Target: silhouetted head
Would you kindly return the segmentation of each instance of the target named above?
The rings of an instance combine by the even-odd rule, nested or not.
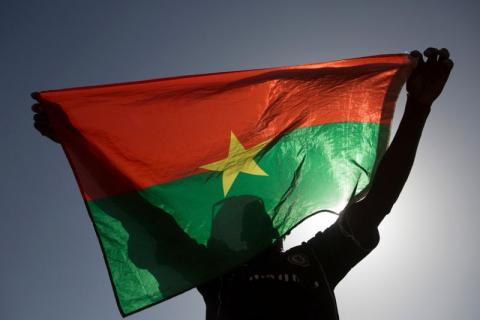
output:
[[[278,237],[278,233],[276,229],[274,229],[270,216],[266,213],[263,201],[259,198],[252,197],[245,207],[244,215],[243,213],[241,238],[246,245],[247,249],[261,246],[266,248],[272,244],[272,241]]]
[[[212,224],[211,238],[208,245],[209,248],[214,249],[224,246],[230,250],[237,251],[248,251],[252,250],[256,251],[259,249],[266,248],[271,245],[274,239],[278,238],[278,232],[273,227],[271,219],[265,209],[262,199],[251,195],[244,195],[240,196],[232,197],[227,198],[220,203],[221,207],[215,214]],[[281,246],[281,240],[275,247]],[[211,247],[212,245],[217,248]]]

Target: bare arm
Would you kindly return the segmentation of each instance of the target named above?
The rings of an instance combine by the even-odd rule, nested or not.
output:
[[[428,59],[424,62],[422,55],[417,51],[412,52],[412,56],[418,58],[418,64],[407,82],[407,88],[408,96],[404,114],[399,127],[391,144],[382,159],[377,169],[368,194],[364,199],[351,205],[345,212],[347,226],[358,241],[366,246],[375,242],[378,237],[377,227],[384,218],[390,211],[400,194],[411,170],[419,141],[433,102],[440,94],[447,80],[453,64],[446,49],[439,50],[430,48],[423,52]]]

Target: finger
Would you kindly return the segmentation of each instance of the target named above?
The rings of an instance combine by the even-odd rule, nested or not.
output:
[[[41,121],[43,120],[37,121],[39,120],[34,120],[34,125],[35,125],[40,128],[48,130],[48,129],[52,129],[52,128],[51,124],[47,121]]]
[[[55,132],[54,134],[53,130],[48,130],[41,128],[37,127],[34,123],[34,126],[42,135],[47,137],[53,141],[59,143],[59,141],[56,137]]]
[[[451,71],[452,68],[453,70],[454,63],[451,59],[447,59],[443,61],[442,62],[442,66],[443,64],[444,68],[450,71]]]
[[[49,129],[43,128],[41,127],[36,124],[34,124],[35,129],[40,132],[40,134],[47,137],[53,141],[59,143],[59,141],[56,136],[53,130],[48,128]]]
[[[449,59],[450,54],[448,50],[445,48],[443,48],[439,50],[439,61],[443,61]]]
[[[34,122],[34,127],[41,133],[45,135],[50,134],[48,135],[52,135],[54,131],[52,127],[48,124],[41,123],[37,122]]]
[[[429,64],[436,62],[438,57],[439,51],[438,49],[430,47],[424,51],[424,55],[428,58],[427,59],[426,63]]]
[[[38,122],[34,122],[34,126],[40,133],[44,134],[46,132],[52,131],[51,127],[48,125],[43,124]]]
[[[44,112],[44,108],[42,104],[38,103],[36,103],[31,106],[31,110],[36,113],[39,113]]]
[[[418,50],[414,50],[410,52],[410,56],[416,59],[417,59],[417,66],[419,66],[423,64],[424,63],[423,56]]]
[[[453,68],[454,64],[452,60],[451,59],[447,59],[442,61],[441,60],[440,77],[441,81],[446,82],[448,79],[450,73]]]
[[[31,94],[31,98],[33,98],[35,100],[39,101],[40,99],[40,93],[35,91],[36,92],[32,92]]]
[[[36,120],[36,122],[39,121],[43,121],[47,119],[41,114],[36,113],[38,114],[34,114],[33,118],[35,122]]]
[[[438,68],[439,73],[438,71],[437,75],[434,80],[434,84],[438,87],[440,92],[442,91],[444,87],[447,82],[452,69],[454,64],[452,60],[448,59],[443,61],[440,64],[440,68]]]
[[[41,114],[34,114],[33,118],[35,122],[50,123],[50,122],[47,115],[43,113],[39,113]]]

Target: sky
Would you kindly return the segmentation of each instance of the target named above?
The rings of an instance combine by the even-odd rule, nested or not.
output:
[[[435,103],[425,129],[411,176],[393,210],[380,227],[380,245],[342,281],[336,290],[340,319],[472,319],[479,319],[480,271],[480,216],[477,209],[480,154],[480,135],[478,98],[480,66],[478,62],[480,21],[479,1],[247,1],[135,1],[61,0],[37,1],[1,0],[0,5],[0,85],[3,102],[0,108],[0,176],[3,181],[0,194],[0,313],[2,319],[120,319],[99,245],[70,168],[60,147],[42,137],[32,128],[30,91],[148,79],[179,75],[291,65],[444,46],[450,50],[455,66],[444,92]],[[205,308],[200,294],[191,291],[129,317],[133,320],[164,319],[204,319]],[[294,231],[286,243],[290,246],[305,240],[333,220],[325,213],[308,220]],[[405,101],[404,91],[397,102],[394,128],[398,125]]]

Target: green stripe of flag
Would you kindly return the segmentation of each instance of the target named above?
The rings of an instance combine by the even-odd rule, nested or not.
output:
[[[389,127],[375,123],[343,122],[298,129],[283,136],[257,155],[255,161],[269,175],[263,176],[240,173],[225,198],[222,186],[222,172],[209,171],[165,184],[153,186],[143,190],[87,202],[87,206],[95,225],[123,313],[128,314],[176,295],[242,263],[267,246],[275,239],[285,234],[308,216],[322,209],[335,210],[344,206],[349,200],[367,187],[376,162],[386,149]]]

